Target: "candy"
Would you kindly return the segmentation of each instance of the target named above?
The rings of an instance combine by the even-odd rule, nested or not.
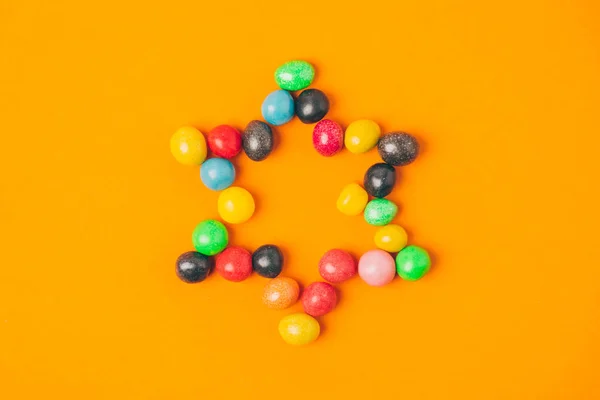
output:
[[[406,247],[399,252],[396,257],[396,267],[398,275],[403,279],[412,281],[417,280],[424,276],[429,270],[431,266],[431,260],[427,251],[420,247],[412,245]]]
[[[333,121],[325,119],[316,124],[313,130],[313,146],[322,156],[331,156],[340,151],[343,147],[343,130],[339,124]]]
[[[270,280],[265,286],[263,293],[263,302],[268,308],[275,309],[284,309],[289,307],[297,301],[299,296],[299,285],[295,280],[287,277],[277,277],[277,278]]]
[[[272,130],[265,122],[254,120],[249,122],[244,131],[242,137],[242,144],[244,151],[249,158],[254,161],[260,161],[265,159],[270,154],[273,149],[274,143]]]
[[[307,89],[300,93],[300,94],[295,101],[295,108],[296,114],[303,123],[310,124],[318,122],[326,115],[329,110],[329,103],[328,99],[324,93],[317,89]]]
[[[276,126],[285,124],[293,118],[294,114],[294,101],[290,93],[284,90],[277,90],[268,95],[263,102],[261,110],[265,121]]]
[[[208,134],[208,146],[215,156],[229,159],[238,154],[241,150],[241,136],[238,130],[228,125],[220,125],[211,130]]]
[[[326,252],[319,261],[319,272],[322,278],[332,283],[339,283],[347,280],[353,277],[357,272],[357,266],[353,257],[346,251],[338,249],[334,249]]]
[[[212,256],[222,251],[228,245],[228,233],[226,228],[221,222],[214,220],[206,220],[198,224],[194,230],[192,236],[192,241],[196,250],[202,254]]]
[[[406,246],[407,242],[407,234],[405,230],[401,226],[393,224],[389,224],[378,229],[374,237],[374,241],[377,247],[384,250],[388,252],[397,252]]]
[[[275,70],[275,80],[278,86],[282,89],[290,91],[294,91],[301,90],[309,86],[313,81],[315,73],[313,66],[306,61],[294,60],[285,63]]]
[[[217,255],[216,260],[216,270],[224,279],[234,282],[239,282],[244,280],[250,276],[252,272],[252,265],[250,252],[240,247],[232,246],[224,250],[224,251]]]
[[[170,142],[170,148],[173,155],[178,162],[185,165],[200,165],[205,160],[207,153],[207,148],[204,136],[196,129],[190,126],[186,126],[178,129],[172,136]]]
[[[419,144],[413,136],[407,133],[401,132],[394,132],[382,136],[378,144],[378,152],[383,161],[391,165],[398,166],[404,166],[414,161],[419,153]]]
[[[217,205],[218,213],[222,219],[229,223],[235,224],[242,223],[251,218],[255,210],[255,203],[253,197],[247,190],[240,187],[229,187],[221,192],[218,198]]]
[[[355,183],[352,183],[345,186],[342,190],[337,201],[337,207],[339,211],[348,216],[355,216],[362,213],[368,201],[368,194],[361,186]]]
[[[368,194],[374,197],[381,198],[386,196],[391,193],[396,181],[396,172],[394,167],[385,163],[377,163],[370,167],[365,174],[364,179],[364,187]]]
[[[305,288],[302,295],[302,304],[306,313],[313,316],[321,316],[333,310],[337,302],[337,296],[334,288],[331,284],[324,282],[314,282]]]
[[[392,281],[396,273],[396,269],[393,257],[385,251],[376,249],[377,250],[371,250],[363,254],[360,259],[358,265],[358,274],[366,283],[372,286],[382,286]]]
[[[397,214],[398,208],[394,203],[389,200],[385,199],[375,198],[368,203],[365,208],[364,213],[364,218],[366,222],[372,225],[377,226],[381,226],[389,224]]]
[[[320,327],[318,321],[309,315],[302,313],[297,313],[286,316],[280,320],[278,328],[280,335],[285,342],[292,345],[305,345],[317,339],[320,333]]]
[[[346,129],[344,142],[347,149],[353,153],[363,153],[371,149],[376,145],[381,133],[380,127],[374,121],[368,120],[358,120],[351,123]]]
[[[201,282],[207,278],[212,271],[214,266],[214,262],[213,258],[194,251],[190,251],[180,255],[176,262],[176,274],[181,280],[187,283],[196,283]]]
[[[252,264],[254,271],[256,271],[258,275],[268,278],[275,278],[281,273],[283,265],[283,254],[277,246],[271,244],[267,244],[260,247],[252,254]]]
[[[221,158],[212,158],[207,160],[201,165],[200,172],[200,176],[202,181],[207,188],[217,191],[222,190],[230,186],[235,181],[235,170],[232,163],[228,160]]]

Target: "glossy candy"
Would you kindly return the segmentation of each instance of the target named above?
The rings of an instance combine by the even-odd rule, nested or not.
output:
[[[353,153],[363,153],[371,149],[376,145],[381,133],[379,125],[373,121],[369,120],[358,120],[351,123],[346,129],[344,142],[347,149]]]
[[[283,255],[280,249],[276,245],[268,244],[260,247],[252,254],[252,263],[254,271],[256,271],[258,275],[268,278],[275,278],[281,273],[283,266]]]
[[[179,163],[186,165],[199,165],[206,159],[207,151],[206,140],[200,131],[195,128],[189,126],[185,126],[178,129],[171,137],[170,144],[171,153]]]
[[[314,282],[306,287],[303,292],[301,300],[306,313],[315,317],[324,315],[334,309],[337,302],[337,296],[334,288],[331,284],[324,282]]]
[[[239,282],[244,280],[250,276],[252,272],[252,265],[250,252],[238,246],[231,246],[216,256],[216,270],[224,279],[234,282]]]
[[[211,130],[207,135],[209,148],[215,156],[229,159],[238,154],[241,150],[241,136],[238,130],[228,125],[220,125]]]
[[[274,140],[272,131],[268,124],[257,120],[252,120],[246,127],[242,136],[242,144],[244,151],[249,158],[254,161],[259,161],[263,160],[272,152],[274,145]]]
[[[420,247],[412,245],[406,247],[399,252],[396,257],[396,267],[398,275],[403,279],[412,281],[417,280],[424,276],[429,270],[431,266],[431,260],[427,251]]]
[[[286,316],[280,320],[278,328],[280,335],[285,342],[292,345],[304,345],[312,342],[317,339],[320,333],[320,327],[318,321],[309,315],[302,313],[297,313]]]
[[[200,168],[200,177],[205,186],[211,190],[218,191],[225,189],[233,183],[235,179],[235,170],[232,163],[228,160],[221,158],[212,158],[205,161]]]
[[[206,220],[198,224],[194,230],[192,236],[192,241],[196,250],[202,254],[212,256],[222,251],[228,245],[228,233],[226,228],[221,222],[214,220]]]
[[[363,254],[360,259],[358,265],[358,274],[366,283],[372,286],[382,286],[390,282],[394,279],[396,272],[396,268],[393,257],[388,253],[382,250],[377,249],[375,250],[371,250]]]
[[[229,187],[221,192],[218,198],[217,205],[218,212],[220,216],[224,221],[234,224],[242,223],[251,218],[255,210],[255,203],[253,197],[247,190],[240,187]]]
[[[374,241],[377,247],[384,250],[388,252],[397,252],[406,246],[407,242],[407,234],[405,230],[401,226],[394,224],[389,224],[378,229],[374,237]]]
[[[275,81],[280,88],[285,90],[292,91],[302,90],[310,85],[314,79],[315,73],[313,66],[309,62],[298,60],[294,60],[282,64],[275,72]]]
[[[284,309],[290,307],[298,300],[299,294],[299,285],[295,280],[287,277],[277,277],[277,278],[270,280],[265,286],[263,293],[263,302],[268,308],[275,309]]]
[[[300,93],[300,94],[295,101],[295,110],[296,114],[301,121],[306,124],[310,124],[315,123],[323,119],[329,110],[329,101],[326,95],[321,91],[317,89],[307,89]]]
[[[396,171],[394,167],[386,163],[378,163],[371,166],[366,172],[364,178],[364,187],[368,194],[374,197],[381,198],[386,196],[391,193],[396,181]]]
[[[371,225],[377,226],[381,226],[389,224],[393,220],[397,213],[398,207],[392,201],[385,199],[375,198],[368,203],[365,208],[364,213],[364,217],[365,221]]]
[[[343,130],[339,124],[331,120],[325,119],[316,124],[313,130],[313,146],[322,156],[331,156],[343,149],[343,141],[344,135]]]
[[[355,216],[362,213],[368,201],[368,194],[361,186],[355,183],[352,183],[345,186],[342,190],[337,200],[337,207],[339,211],[348,216]]]
[[[339,283],[347,280],[353,277],[357,272],[357,265],[353,257],[346,251],[338,249],[334,249],[326,252],[319,261],[319,274],[327,281],[333,283]]]
[[[290,93],[284,90],[277,90],[268,95],[263,102],[261,110],[264,120],[269,123],[276,126],[285,124],[293,118],[294,114],[294,101]]]
[[[391,165],[398,166],[404,166],[414,161],[419,153],[419,144],[413,136],[407,133],[401,132],[392,132],[381,137],[381,138],[378,144],[378,152],[383,161]]]
[[[198,252],[190,251],[180,255],[176,262],[176,274],[181,280],[187,283],[197,283],[206,279],[212,271],[214,266],[214,259]]]

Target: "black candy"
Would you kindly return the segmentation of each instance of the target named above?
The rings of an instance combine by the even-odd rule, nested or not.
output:
[[[242,146],[246,154],[251,160],[258,161],[264,160],[271,152],[274,146],[273,134],[269,125],[261,121],[255,120],[248,123],[242,134]]]
[[[176,275],[183,281],[189,283],[195,283],[200,282],[210,275],[214,267],[214,260],[213,258],[194,251],[190,251],[180,255],[176,262]]]
[[[261,276],[268,278],[275,278],[281,273],[283,265],[283,255],[278,247],[274,245],[268,244],[260,247],[252,254],[252,265],[255,272]]]
[[[328,99],[324,93],[317,89],[307,89],[300,93],[300,94],[295,101],[295,106],[296,114],[303,123],[308,124],[315,123],[321,120],[326,115],[329,110],[329,103]]]
[[[378,163],[371,166],[366,172],[364,178],[364,188],[372,197],[382,198],[391,193],[396,181],[396,172],[394,167],[386,163]]]
[[[383,161],[391,165],[398,166],[404,166],[414,161],[418,155],[419,151],[419,144],[413,136],[407,133],[401,132],[392,132],[381,137],[378,143],[378,151]]]

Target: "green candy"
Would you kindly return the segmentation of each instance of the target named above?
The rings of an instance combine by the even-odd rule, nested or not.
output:
[[[397,214],[398,208],[394,203],[389,200],[382,198],[377,198],[370,201],[367,205],[364,211],[364,218],[366,222],[372,225],[377,226],[383,226],[389,224]]]
[[[214,255],[222,251],[228,245],[228,233],[226,228],[221,222],[214,220],[206,220],[198,224],[194,230],[192,236],[192,241],[194,246],[197,251],[205,255],[210,256]]]
[[[305,61],[294,60],[285,63],[276,69],[275,74],[275,80],[278,86],[282,89],[290,91],[295,91],[303,89],[309,86],[313,81],[315,73],[313,66],[309,63]]]
[[[424,276],[429,270],[431,266],[431,260],[427,251],[420,247],[412,245],[410,245],[401,250],[396,257],[396,269],[399,276],[403,279],[413,281],[417,280]]]

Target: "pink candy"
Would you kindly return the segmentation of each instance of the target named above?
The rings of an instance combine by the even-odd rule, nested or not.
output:
[[[382,250],[370,250],[362,255],[358,264],[358,274],[366,283],[372,286],[382,286],[390,282],[394,279],[396,273],[395,262],[392,256],[388,253]]]
[[[313,146],[322,156],[332,156],[341,150],[344,145],[344,135],[343,130],[339,124],[333,121],[326,119],[322,120],[316,124],[313,130]]]

